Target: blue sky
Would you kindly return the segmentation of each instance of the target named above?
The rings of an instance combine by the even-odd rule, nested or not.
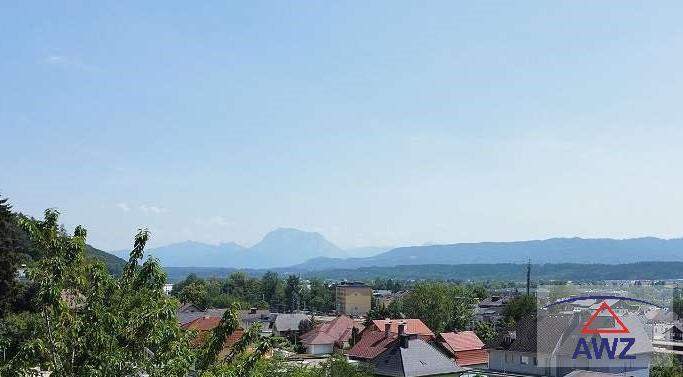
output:
[[[0,5],[0,193],[11,198],[16,209],[38,216],[45,207],[60,208],[66,225],[85,224],[92,244],[103,249],[127,248],[137,227],[149,226],[154,246],[188,239],[207,242],[235,241],[250,245],[271,229],[283,226],[318,231],[340,246],[418,244],[436,242],[531,239],[558,236],[682,236],[683,163],[683,2],[452,2],[309,2],[146,2],[25,2]]]

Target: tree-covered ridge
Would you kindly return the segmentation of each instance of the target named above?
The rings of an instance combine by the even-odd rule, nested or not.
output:
[[[402,265],[390,267],[368,267],[345,269],[332,269],[320,271],[312,271],[289,269],[274,269],[270,271],[283,275],[295,274],[307,279],[319,278],[330,280],[361,280],[366,281],[378,278],[393,278],[399,280],[419,280],[486,281],[525,281],[526,264],[498,263],[489,264],[433,265]],[[617,280],[643,280],[678,279],[683,278],[683,262],[641,262],[615,265],[597,264],[532,264],[532,274],[535,279],[543,280],[584,281]],[[190,274],[203,278],[224,278],[237,271],[241,271],[252,277],[259,277],[268,271],[264,270],[240,270],[229,268],[166,267],[170,282],[180,281]]]
[[[22,220],[35,220],[21,213],[12,211],[12,208],[7,198],[0,198],[0,269],[1,273],[10,273],[13,275],[20,264],[29,264],[33,261],[42,258],[42,252],[31,244],[29,238],[29,234],[18,224]],[[120,274],[126,261],[123,259],[106,252],[98,249],[86,243],[85,248],[85,255],[90,260],[95,260],[104,262],[107,268],[111,273]],[[58,226],[58,232],[66,235],[66,231],[63,226]],[[3,264],[11,259],[13,260],[11,272],[8,264]],[[0,283],[0,292],[2,292],[2,283]],[[1,277],[0,281],[5,281]]]

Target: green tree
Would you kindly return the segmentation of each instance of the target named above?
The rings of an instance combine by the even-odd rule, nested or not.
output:
[[[477,322],[474,330],[477,335],[485,344],[489,342],[494,339],[497,334],[495,330],[493,325],[487,322]]]
[[[267,271],[262,277],[261,283],[263,295],[263,299],[273,308],[277,307],[280,303],[278,293],[282,288],[282,283],[277,273],[271,271]]]
[[[475,302],[473,298],[467,297],[455,297],[453,300],[453,305],[451,317],[451,320],[448,326],[448,330],[457,331],[467,330],[472,328],[474,319],[474,311],[473,306]]]
[[[156,260],[151,259],[139,265],[148,236],[147,231],[141,230],[136,237],[133,249],[121,277],[112,277],[102,262],[91,263],[84,258],[86,230],[78,226],[72,236],[66,236],[58,229],[58,211],[47,210],[43,221],[24,219],[20,222],[35,245],[40,248],[42,257],[29,270],[29,278],[38,286],[36,298],[40,320],[33,335],[18,345],[19,351],[1,367],[0,374],[19,375],[28,373],[29,369],[38,366],[51,371],[53,376],[113,376],[132,375],[144,372],[152,376],[184,376],[192,362],[186,335],[179,327],[174,314],[178,303],[163,294],[162,287],[165,282],[165,274]]]
[[[537,309],[537,305],[536,298],[532,295],[522,295],[511,300],[507,303],[503,310],[503,314],[505,322],[509,323],[513,323],[519,321],[523,317],[529,314],[535,313]]]
[[[451,290],[447,283],[439,282],[423,282],[417,284],[404,300],[404,307],[406,314],[409,318],[420,318],[433,332],[443,332],[451,321],[454,307],[453,300],[451,296]]]
[[[190,303],[195,305],[198,307],[203,309],[207,307],[209,299],[207,284],[203,281],[195,281],[183,287],[178,296],[178,297],[182,303]]]
[[[655,377],[683,377],[683,368],[680,361],[673,355],[656,355],[654,359],[651,367],[650,376]]]
[[[307,296],[308,296],[306,300],[309,308],[321,312],[326,312],[334,308],[334,300],[332,291],[320,278],[312,278],[310,284],[310,289]]]
[[[7,199],[0,198],[0,314],[9,312],[17,292],[16,273],[19,266],[20,255],[24,250],[26,245],[23,233],[17,223],[17,219],[15,215],[12,211]]]
[[[289,275],[287,279],[286,284],[284,291],[285,305],[287,311],[293,311],[299,309],[300,302],[301,298],[301,285],[299,277],[295,275]]]

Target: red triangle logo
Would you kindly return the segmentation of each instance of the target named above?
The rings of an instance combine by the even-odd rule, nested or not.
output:
[[[584,325],[581,331],[582,334],[606,334],[625,333],[629,333],[630,331],[606,301],[603,301],[599,308],[596,310]],[[616,328],[597,328],[595,329],[589,327],[595,319],[605,310],[613,317],[616,323],[620,327]]]

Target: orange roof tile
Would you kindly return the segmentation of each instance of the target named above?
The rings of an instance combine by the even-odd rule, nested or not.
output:
[[[434,337],[434,333],[419,319],[392,319],[391,322],[390,332],[397,334],[398,332],[398,325],[401,321],[406,323],[406,334],[415,334]],[[373,329],[379,331],[384,331],[385,327],[386,320],[373,320]]]
[[[316,328],[301,336],[302,343],[307,345],[310,344],[316,345],[321,344],[342,344],[349,340],[351,336],[354,327],[358,327],[352,319],[344,314],[331,321],[318,326]]]
[[[182,328],[188,330],[204,331],[208,331],[212,330],[218,326],[222,318],[217,317],[213,317],[205,316],[206,317],[201,317],[182,325]]]
[[[484,344],[473,331],[464,331],[460,332],[441,333],[442,345],[454,355],[457,365],[462,366],[484,364],[488,363],[488,353],[484,348]]]

